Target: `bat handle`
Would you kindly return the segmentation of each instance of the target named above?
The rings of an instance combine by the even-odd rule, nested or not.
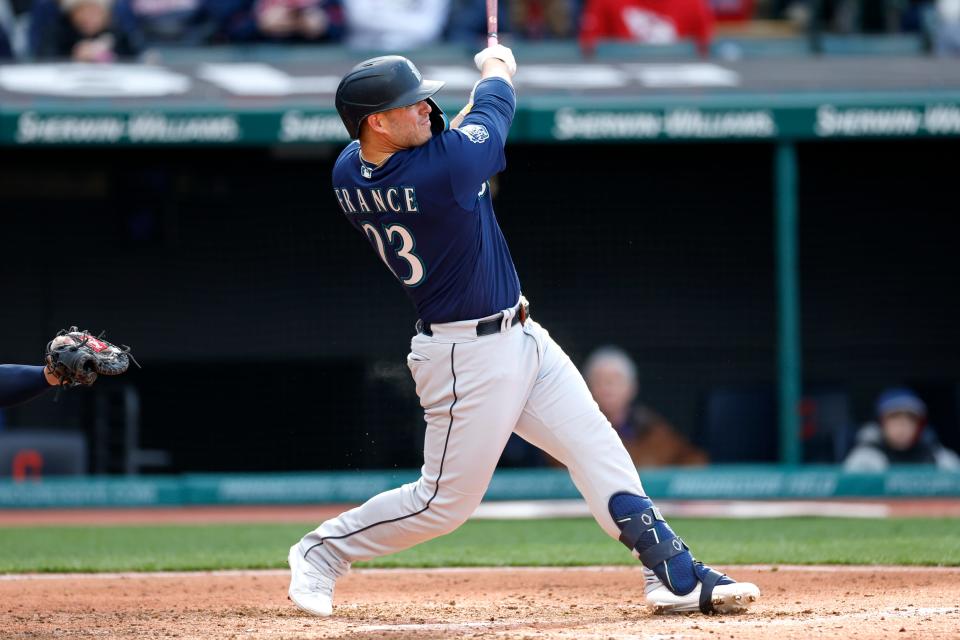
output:
[[[498,44],[498,0],[486,0],[487,28],[487,46],[493,46]]]

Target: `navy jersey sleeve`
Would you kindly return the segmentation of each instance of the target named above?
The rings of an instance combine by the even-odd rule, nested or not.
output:
[[[473,209],[480,185],[489,178],[504,169],[506,165],[504,147],[515,110],[516,100],[513,87],[501,78],[493,77],[481,81],[476,87],[474,94],[474,105],[458,129],[446,132],[442,135],[442,143],[450,172],[452,190],[459,205],[468,210]]]
[[[7,407],[27,401],[43,393],[51,388],[45,377],[43,366],[10,365],[0,365],[0,408]]]

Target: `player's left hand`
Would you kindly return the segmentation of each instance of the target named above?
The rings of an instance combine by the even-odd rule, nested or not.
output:
[[[45,357],[46,365],[45,371],[48,381],[62,387],[90,386],[95,382],[99,374],[108,375],[118,375],[127,371],[131,360],[140,367],[130,352],[130,348],[124,345],[117,346],[102,339],[103,333],[96,337],[86,331],[80,331],[74,326],[67,330],[62,330],[47,344]]]
[[[511,77],[515,75],[517,71],[517,64],[511,49],[501,44],[498,44],[488,47],[477,53],[474,58],[475,64],[480,71],[483,72],[484,63],[490,59],[498,59],[505,63]]]

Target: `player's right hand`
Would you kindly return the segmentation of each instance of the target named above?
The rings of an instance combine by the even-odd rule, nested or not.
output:
[[[517,65],[512,51],[507,47],[501,44],[497,44],[486,48],[476,54],[474,60],[478,70],[483,71],[483,67],[485,62],[490,59],[498,59],[504,62],[507,67],[511,77],[517,72]]]

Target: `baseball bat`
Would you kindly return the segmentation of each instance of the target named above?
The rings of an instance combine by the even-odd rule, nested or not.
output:
[[[498,0],[486,0],[487,28],[487,46],[493,46],[498,44]],[[462,122],[464,118],[470,111],[472,107],[472,101],[469,101],[453,119],[450,124],[450,128],[458,128]]]
[[[487,43],[488,47],[498,44],[498,0],[486,0],[487,28]]]

